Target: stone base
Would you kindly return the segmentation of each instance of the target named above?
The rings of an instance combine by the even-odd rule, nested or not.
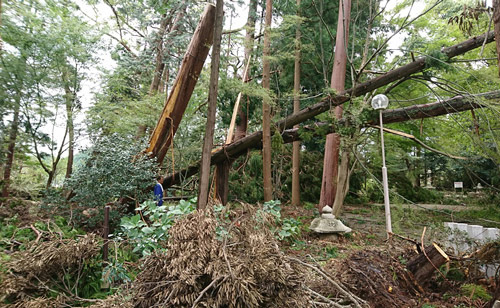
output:
[[[340,220],[336,219],[328,219],[321,217],[320,218],[316,218],[311,222],[310,229],[311,230],[317,233],[325,234],[344,233],[348,233],[352,231],[351,228],[345,226]]]
[[[321,240],[326,241],[330,241],[334,242],[338,241],[339,237],[339,234],[324,234],[318,233],[318,238]]]

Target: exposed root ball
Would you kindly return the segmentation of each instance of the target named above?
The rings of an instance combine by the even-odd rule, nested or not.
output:
[[[303,287],[303,275],[296,266],[287,262],[272,235],[262,224],[263,219],[250,218],[232,223],[221,223],[222,218],[216,218],[212,210],[194,212],[171,227],[167,253],[157,253],[146,259],[142,272],[138,275],[133,287],[134,307],[150,307],[154,306],[169,307],[308,307],[309,297]]]

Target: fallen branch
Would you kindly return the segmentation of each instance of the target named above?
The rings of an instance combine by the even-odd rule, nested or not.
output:
[[[343,308],[345,307],[341,305],[322,295],[318,293],[306,286],[305,285],[305,289],[314,296],[315,296],[325,301],[327,305],[332,305],[335,307],[339,308]]]
[[[195,308],[198,303],[202,298],[205,293],[219,281],[222,280],[223,283],[225,281],[227,277],[226,276],[223,280],[222,277],[218,277],[218,278],[213,280],[206,288],[201,291],[199,295],[194,302],[192,306],[192,308]]]
[[[452,155],[445,152],[440,151],[429,146],[425,144],[425,143],[418,139],[414,136],[413,135],[402,132],[399,131],[386,128],[382,128],[385,132],[400,136],[408,139],[412,140],[420,145],[424,148],[441,155],[446,156],[453,159],[466,160],[466,158],[465,157],[457,156]],[[374,125],[369,127],[380,129],[380,126],[376,125]]]

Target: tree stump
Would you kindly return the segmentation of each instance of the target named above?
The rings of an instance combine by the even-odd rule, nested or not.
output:
[[[449,261],[449,257],[447,255],[437,244],[433,243],[433,244],[425,248],[425,252],[426,253],[422,252],[417,256],[413,258],[408,262],[407,269],[412,273],[415,280],[421,285],[425,285],[433,275],[434,271],[444,264]]]

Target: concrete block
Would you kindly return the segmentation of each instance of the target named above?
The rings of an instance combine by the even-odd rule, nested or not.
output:
[[[479,225],[467,225],[467,232],[469,237],[473,240],[478,241],[482,241],[483,237],[483,227]]]

